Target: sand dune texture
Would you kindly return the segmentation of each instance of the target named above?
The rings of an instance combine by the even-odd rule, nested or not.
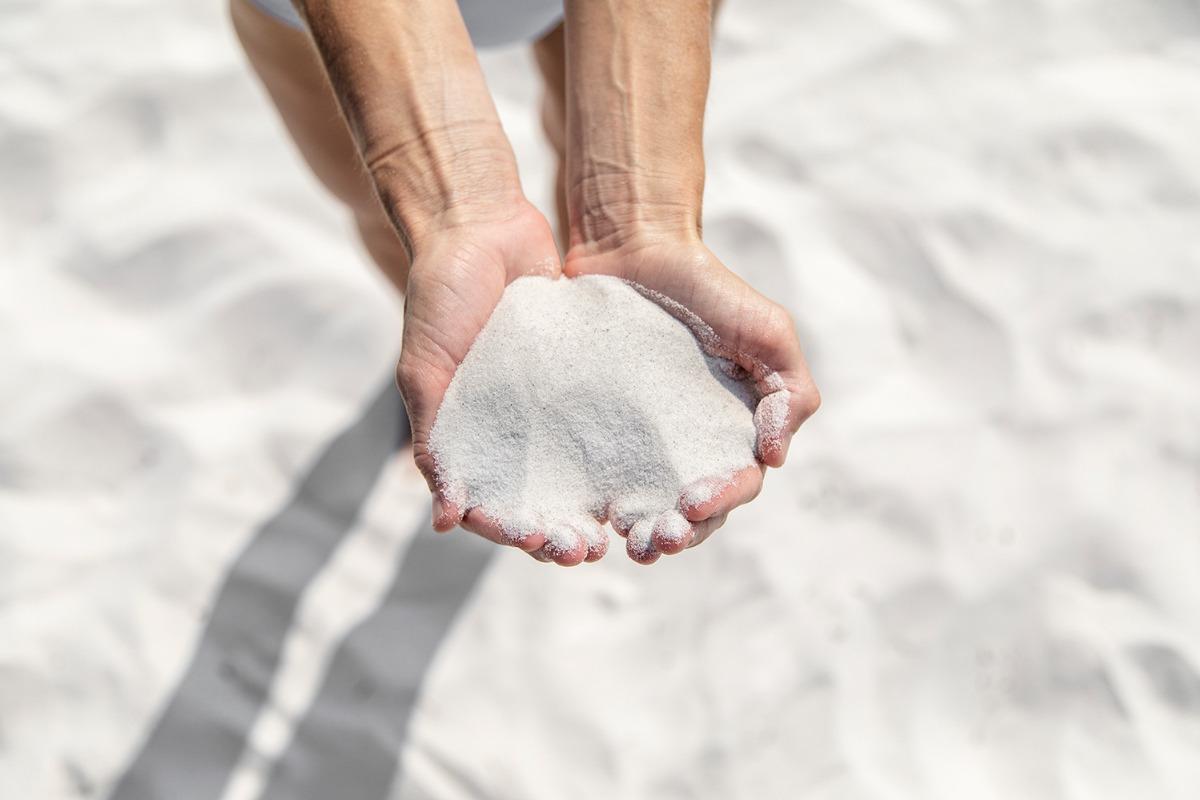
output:
[[[464,536],[429,533],[425,490],[400,448],[404,421],[388,376],[398,339],[397,302],[368,268],[341,213],[305,173],[235,49],[220,3],[41,0],[0,5],[0,788],[4,797],[205,800],[680,798],[1181,799],[1200,795],[1200,6],[1180,0],[846,0],[730,0],[720,33],[709,121],[706,239],[721,258],[794,312],[825,402],[759,498],[702,547],[644,569],[620,557],[566,571]],[[483,59],[532,196],[546,208],[552,169],[537,129],[537,94],[527,53],[505,49]]]

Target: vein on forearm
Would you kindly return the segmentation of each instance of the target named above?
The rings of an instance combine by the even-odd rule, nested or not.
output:
[[[454,0],[410,0],[402,4],[386,0],[361,0],[345,3],[298,0],[357,147],[389,214],[401,229],[422,225],[460,206],[489,203],[496,207],[520,195],[514,158],[495,111],[472,46]]]
[[[698,229],[703,179],[702,122],[708,82],[711,5],[695,0],[567,0],[568,74],[572,91],[568,93],[568,201],[573,240],[598,243],[621,239],[624,231],[652,219],[677,227]]]

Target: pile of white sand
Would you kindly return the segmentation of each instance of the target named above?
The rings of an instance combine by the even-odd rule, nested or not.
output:
[[[676,508],[687,489],[724,481],[737,471],[754,464],[753,390],[730,376],[730,363],[705,354],[689,328],[631,285],[614,277],[590,276],[573,279],[521,278],[510,286],[454,376],[432,429],[430,443],[446,498],[464,510],[478,507],[517,537],[542,530],[552,545],[570,550],[580,532],[595,530],[590,518],[607,519],[611,509],[634,522],[674,515],[687,527]],[[625,525],[642,533],[650,526]]]

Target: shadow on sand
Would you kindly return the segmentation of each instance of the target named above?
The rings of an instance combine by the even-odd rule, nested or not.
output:
[[[400,397],[389,382],[351,425],[337,435],[316,459],[284,506],[262,525],[228,570],[185,674],[109,795],[109,800],[218,800],[241,758],[250,730],[267,698],[288,632],[304,591],[354,525],[385,464],[410,438]],[[409,545],[383,602],[343,639],[331,661],[316,698],[295,729],[292,740],[271,771],[262,797],[278,800],[385,800],[398,776],[402,742],[426,672],[452,622],[495,551],[474,536],[435,537],[427,518]]]

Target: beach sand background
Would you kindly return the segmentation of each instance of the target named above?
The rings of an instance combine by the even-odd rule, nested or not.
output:
[[[41,0],[0,5],[0,796],[25,799],[476,798],[947,798],[1197,798],[1200,783],[1200,5],[1182,0],[731,0],[721,21],[708,125],[706,239],[725,261],[794,312],[825,400],[759,498],[702,547],[643,569],[615,549],[602,563],[565,570],[427,529],[425,491],[406,458],[391,455],[400,413],[388,381],[398,342],[398,301],[369,267],[345,217],[307,174],[241,59],[220,3]],[[483,61],[532,198],[549,208],[550,159],[537,131],[532,63],[521,48],[488,52]]]

